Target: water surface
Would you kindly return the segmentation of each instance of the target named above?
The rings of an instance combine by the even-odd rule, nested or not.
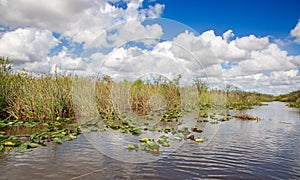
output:
[[[77,140],[65,142],[61,145],[55,144],[51,144],[46,147],[40,147],[29,153],[16,153],[12,152],[0,160],[0,179],[159,179],[230,179],[300,179],[300,114],[298,109],[290,108],[286,107],[284,103],[278,102],[273,102],[266,106],[256,107],[248,111],[249,114],[260,117],[263,120],[257,121],[244,121],[233,119],[227,122],[222,122],[217,133],[207,146],[200,146],[194,142],[188,141],[184,144],[175,152],[168,155],[162,155],[158,161],[138,164],[134,163],[128,163],[115,160],[104,155],[95,149],[83,135],[79,136]]]

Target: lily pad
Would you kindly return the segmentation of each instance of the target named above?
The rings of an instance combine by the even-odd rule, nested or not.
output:
[[[183,135],[189,135],[191,133],[188,129],[187,127],[183,127],[180,131]]]
[[[204,141],[204,139],[198,138],[196,138],[195,141],[196,142],[200,143]]]
[[[3,145],[8,146],[15,146],[17,144],[11,141],[8,141],[3,143],[5,144]]]
[[[158,130],[154,127],[152,127],[148,129],[150,130],[148,131],[154,131]]]
[[[197,122],[203,123],[208,122],[208,120],[198,119]]]
[[[40,146],[41,145],[36,143],[30,142],[26,144],[28,145],[27,146],[30,148],[36,148]]]
[[[160,146],[155,142],[153,141],[146,141],[148,142],[144,142],[140,145],[140,149],[144,151],[155,152],[155,151],[159,151]]]
[[[147,138],[142,138],[141,137],[140,142],[146,142],[150,140]]]
[[[170,128],[166,128],[165,127],[164,132],[167,133],[171,132],[171,129]]]
[[[208,114],[204,113],[202,113],[201,112],[200,117],[208,118]]]
[[[62,143],[62,139],[60,138],[56,138],[58,137],[54,138],[53,137],[53,142],[60,144]]]
[[[131,150],[137,149],[140,147],[136,144],[135,144],[131,145],[133,144],[129,144],[124,148],[128,148],[126,149]]]
[[[200,128],[196,127],[190,129],[194,132],[201,133],[203,132]]]
[[[137,127],[134,127],[129,130],[133,135],[139,136],[141,133],[142,135],[142,133],[141,129]]]
[[[164,147],[170,147],[170,144],[167,142],[162,142],[161,146],[162,145]]]
[[[173,140],[182,141],[183,138],[180,136],[175,136],[171,139]]]
[[[30,148],[26,148],[28,147],[24,145],[23,147],[22,145],[20,146],[15,150],[20,153],[29,152],[33,150]]]
[[[164,135],[161,135],[160,138],[165,140],[168,139],[168,136]]]
[[[67,140],[69,141],[73,140],[77,138],[78,137],[72,134],[70,134]]]

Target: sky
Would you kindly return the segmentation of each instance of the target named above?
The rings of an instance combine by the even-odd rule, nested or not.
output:
[[[9,57],[13,62],[14,71],[23,70],[38,73],[55,73],[68,74],[73,73],[96,76],[105,74],[109,75],[115,80],[135,80],[139,78],[155,77],[160,75],[172,80],[182,74],[182,82],[187,83],[196,78],[207,80],[212,87],[216,86],[223,87],[228,84],[247,91],[255,91],[277,95],[300,89],[300,14],[299,10],[300,1],[294,0],[278,1],[257,0],[249,1],[230,0],[226,1],[216,0],[188,0],[184,1],[168,0],[63,0],[0,0],[0,56]]]

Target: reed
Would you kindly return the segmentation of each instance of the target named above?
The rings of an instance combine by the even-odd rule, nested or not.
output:
[[[147,81],[137,80],[134,82],[125,81],[121,82],[114,82],[109,76],[105,76],[101,80],[97,80],[94,84],[87,84],[84,80],[80,80],[78,77],[62,76],[53,77],[49,75],[44,75],[36,77],[27,73],[12,73],[10,63],[8,59],[1,57],[0,60],[0,118],[5,119],[13,119],[27,121],[38,121],[42,122],[53,121],[57,118],[75,118],[75,111],[83,112],[88,111],[95,113],[103,117],[115,116],[117,112],[123,112],[132,111],[138,115],[145,115],[154,110],[164,110],[168,112],[179,112],[183,109],[208,108],[215,106],[226,107],[232,109],[245,109],[255,105],[259,105],[262,101],[271,100],[271,96],[250,92],[245,92],[238,90],[210,90],[206,84],[200,81],[195,81],[195,85],[184,87],[179,87],[176,79],[171,82],[164,81],[153,83]],[[74,93],[73,87],[77,84],[77,92]],[[74,106],[74,102],[77,104],[82,104],[79,106]],[[96,105],[90,106],[94,101]],[[92,85],[95,87],[86,89]]]

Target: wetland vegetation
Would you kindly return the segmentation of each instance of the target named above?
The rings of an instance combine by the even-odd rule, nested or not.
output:
[[[170,147],[170,141],[192,140],[199,144],[208,139],[199,137],[202,132],[201,126],[177,129],[173,127],[182,124],[180,117],[187,112],[198,110],[200,115],[194,120],[198,123],[217,123],[230,120],[234,116],[241,119],[250,120],[258,120],[258,118],[245,114],[243,110],[260,105],[264,102],[275,100],[274,96],[252,92],[245,92],[231,86],[221,89],[211,89],[204,81],[195,80],[193,85],[185,87],[178,87],[179,78],[169,81],[162,79],[152,82],[143,80],[115,82],[108,76],[104,76],[96,81],[94,85],[95,100],[98,114],[96,119],[90,119],[82,123],[76,121],[74,110],[79,110],[83,112],[85,107],[79,107],[74,104],[72,91],[73,83],[79,82],[85,86],[87,82],[77,77],[41,75],[37,77],[26,73],[12,73],[10,62],[7,58],[1,57],[0,62],[0,119],[0,151],[4,152],[15,147],[17,151],[22,152],[30,151],[36,147],[45,145],[49,142],[61,143],[65,140],[73,140],[81,133],[113,130],[119,133],[130,134],[140,137],[140,141],[135,144],[129,144],[125,147],[129,150],[140,150],[150,152],[158,152],[161,147]],[[114,89],[121,91],[123,87],[130,87],[129,94],[124,103],[118,100],[118,104],[114,105]],[[130,108],[135,114],[143,119],[143,123],[134,121],[126,114],[121,114],[115,109],[125,106],[129,104]],[[276,100],[286,100],[292,106],[299,107],[299,92],[297,100],[293,93],[288,96],[278,96]],[[145,131],[154,131],[160,133],[160,137],[156,139],[142,136]],[[185,93],[189,96],[190,91],[195,94],[183,104],[182,97]],[[228,110],[235,110],[238,114],[230,114]],[[81,104],[85,104],[83,98]]]

